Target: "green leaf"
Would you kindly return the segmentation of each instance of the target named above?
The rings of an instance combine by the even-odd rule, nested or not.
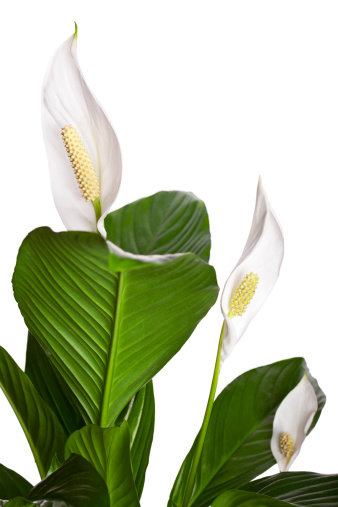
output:
[[[303,358],[294,358],[251,370],[240,376],[225,388],[215,401],[193,489],[192,498],[188,505],[195,507],[207,507],[219,495],[225,490],[236,489],[261,474],[275,463],[270,447],[273,420],[276,410],[285,397],[301,380],[305,372],[311,378]],[[176,479],[170,498],[169,505],[177,507],[182,505],[187,480],[191,465],[196,441],[186,458]],[[321,395],[318,410],[322,409],[323,398]]]
[[[146,386],[141,389],[128,405],[124,418],[128,423],[130,433],[131,459],[133,474],[138,497],[141,498],[145,479],[145,475],[149,460],[149,456],[152,443],[154,429],[155,415],[155,404],[152,380]]]
[[[56,455],[55,455],[52,460],[51,463],[48,473],[48,475],[49,475],[55,471],[60,467],[62,463],[61,462]]]
[[[54,369],[43,349],[31,333],[29,331],[28,335],[25,372],[40,395],[53,411],[59,420],[63,427],[67,437],[76,430],[82,427],[84,424],[83,418],[71,398],[67,384]]]
[[[204,203],[191,193],[176,191],[165,192],[163,191],[146,198],[141,199],[127,205],[122,208],[107,215],[104,223],[107,234],[107,239],[126,251],[136,254],[148,255],[153,254],[164,254],[184,252],[193,252],[208,263],[210,252],[210,236],[208,215]]]
[[[310,472],[284,472],[279,474],[254,481],[241,487],[242,490],[263,494],[280,500],[292,503],[294,505],[310,507],[325,507],[338,505],[338,474],[332,475],[323,475]]]
[[[18,475],[11,471],[8,477],[11,479],[15,478],[18,489],[12,489],[6,492],[9,503],[6,499],[0,500],[0,506],[5,505],[11,507],[29,507],[39,505],[46,507],[109,507],[109,499],[106,484],[97,472],[93,466],[80,456],[73,455],[53,473],[46,478],[33,488],[26,480],[23,484],[24,479],[15,477]],[[13,498],[7,494],[24,495],[26,498],[20,497]]]
[[[0,498],[5,499],[11,499],[18,496],[26,496],[32,488],[32,485],[25,479],[17,473],[1,464],[0,465]]]
[[[68,458],[57,470],[42,481],[32,489],[27,499],[37,505],[43,504],[43,507],[109,507],[109,499],[106,484],[97,472],[93,466],[80,456],[74,455]]]
[[[35,507],[33,506],[37,504],[34,504],[28,501],[23,498],[16,498],[9,501],[10,502],[4,501],[4,502],[0,500],[0,506],[6,505],[6,507]],[[60,504],[60,507],[64,507],[66,506],[61,506]],[[58,506],[53,506],[56,507]]]
[[[110,255],[107,244],[99,235],[85,232],[72,232],[55,233],[46,227],[31,232],[20,247],[13,279],[14,293],[28,328],[48,352],[50,361],[66,381],[76,396],[86,423],[95,423],[105,427],[112,425],[118,415],[135,394],[176,354],[217,299],[218,289],[214,269],[194,254],[181,254],[162,263],[136,269],[117,274],[109,272],[108,266]]]
[[[140,507],[134,483],[130,460],[130,440],[129,436],[128,423],[124,422],[120,427],[104,428],[94,425],[87,426],[77,431],[68,438],[65,453],[66,457],[71,453],[79,454],[92,464],[107,484],[111,507],[117,505],[121,507]]]
[[[107,239],[125,251],[140,255],[173,254],[181,252],[192,252],[208,262],[210,251],[210,237],[208,216],[204,203],[191,193],[172,191],[170,192],[160,192],[152,196],[131,203],[118,210],[111,213],[105,218],[105,226],[107,233]],[[148,382],[146,398],[152,402],[141,406],[141,401],[144,402],[144,395],[138,394],[128,418],[131,436],[136,435],[136,439],[132,441],[131,456],[135,481],[138,493],[140,498],[143,487],[145,470],[148,463],[153,431],[154,417],[154,405],[152,387]],[[118,258],[114,266],[111,260],[113,267],[121,269],[122,261]],[[132,420],[139,423],[135,430]],[[133,263],[129,260],[129,269]],[[134,265],[139,266],[138,262],[134,261]],[[139,418],[138,413],[143,415]]]
[[[210,237],[208,216],[204,203],[191,193],[172,191],[170,192],[160,192],[152,196],[131,203],[118,210],[111,213],[105,218],[105,226],[107,233],[107,239],[127,252],[144,255],[173,254],[181,252],[192,252],[199,256],[205,261],[209,260],[211,242]],[[145,472],[148,462],[153,432],[154,420],[154,404],[152,386],[148,383],[146,392],[138,394],[129,413],[128,420],[132,438],[131,456],[135,481],[138,493],[140,498],[142,492]],[[121,269],[121,259],[118,259],[114,267]],[[134,259],[134,266],[140,265]],[[132,267],[133,263],[131,262],[128,267]],[[137,427],[133,422],[137,422]]]
[[[221,495],[212,503],[212,507],[279,507],[292,507],[292,504],[274,499],[268,496],[252,493],[241,491],[233,490],[229,490]]]
[[[18,366],[8,353],[0,346],[0,386],[12,407],[24,431],[32,451],[41,477],[46,477],[52,459],[55,454],[63,456],[64,447],[66,439],[63,429],[57,418],[48,405],[44,402],[27,376]]]

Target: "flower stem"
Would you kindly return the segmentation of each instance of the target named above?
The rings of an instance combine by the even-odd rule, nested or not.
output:
[[[203,422],[199,433],[194,455],[192,461],[185,492],[182,507],[187,507],[189,503],[198,466],[202,451],[212,410],[215,397],[220,369],[221,354],[225,322],[223,323],[220,335],[215,365],[209,396]]]
[[[96,222],[98,222],[102,215],[101,204],[100,198],[96,198],[92,203],[95,211],[96,218]]]

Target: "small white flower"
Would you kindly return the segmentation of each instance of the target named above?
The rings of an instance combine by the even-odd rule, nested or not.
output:
[[[76,47],[77,43],[77,28],[74,34],[59,48],[53,58],[45,77],[42,94],[42,125],[49,166],[54,201],[65,227],[69,230],[82,230],[96,232],[98,218],[106,215],[118,192],[121,179],[121,157],[119,143],[112,127],[105,114],[86,84],[78,64]]]
[[[318,401],[313,387],[306,374],[305,374],[297,386],[287,395],[278,408],[275,415],[273,423],[273,433],[271,441],[271,450],[277,462],[281,472],[287,471],[298,455],[314,417],[318,409]]]
[[[277,280],[284,253],[284,240],[281,228],[268,200],[260,178],[257,189],[256,204],[250,233],[242,255],[227,281],[224,288],[221,300],[221,309],[225,320],[224,325],[222,351],[222,362],[228,357],[250,323],[262,306]]]

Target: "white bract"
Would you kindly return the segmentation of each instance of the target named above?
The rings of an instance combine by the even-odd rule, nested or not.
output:
[[[257,190],[256,204],[250,233],[242,255],[227,281],[224,288],[221,300],[221,309],[225,320],[224,325],[222,352],[222,361],[228,357],[250,323],[262,306],[277,280],[284,253],[284,240],[282,230],[266,196],[261,180],[259,179]]]
[[[297,386],[287,395],[278,408],[275,415],[273,425],[273,433],[271,441],[271,450],[277,462],[281,472],[288,470],[300,451],[302,445],[308,432],[318,408],[318,401],[313,387],[309,380],[307,375],[305,374]]]
[[[51,182],[54,200],[58,211],[65,226],[68,230],[80,230],[96,232],[98,217],[106,215],[118,192],[120,186],[122,165],[119,143],[112,127],[101,107],[89,89],[82,75],[77,58],[77,31],[56,51],[45,77],[42,95],[42,120],[43,132],[50,172]],[[82,143],[81,149],[88,159],[86,163],[92,167],[92,173],[96,176],[100,194],[95,203],[96,212],[92,200],[84,198],[79,187],[83,169],[79,167],[80,177],[74,175],[76,160],[71,162],[72,148],[68,148],[68,154],[62,134],[62,129],[70,125]]]

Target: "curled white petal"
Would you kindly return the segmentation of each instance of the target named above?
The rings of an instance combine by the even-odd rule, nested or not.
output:
[[[169,263],[186,254],[182,253],[159,255],[161,254],[153,254],[149,255],[135,254],[126,251],[119,247],[110,241],[108,239],[106,242],[108,248],[111,255],[114,260],[114,266],[116,271],[124,271],[124,266],[128,266],[130,270],[132,265],[135,268],[148,265],[160,265]]]
[[[273,425],[273,433],[271,441],[271,450],[277,462],[281,472],[288,470],[298,455],[314,417],[318,409],[318,401],[313,387],[306,374],[305,374],[297,386],[287,395],[278,408],[275,415]],[[294,447],[292,455],[289,460],[282,453],[280,449],[280,434],[287,433],[291,436]]]
[[[225,321],[225,329],[223,342],[222,355],[223,360],[230,355],[233,349],[254,317],[260,309],[277,281],[284,253],[284,240],[282,230],[274,212],[271,207],[260,179],[258,181],[256,204],[251,228],[248,239],[243,252],[236,266],[230,275],[225,285],[221,300],[221,308]],[[228,316],[231,297],[245,276],[251,273],[257,274],[259,278],[258,286],[252,300],[243,315],[230,319]]]
[[[49,166],[54,201],[65,227],[69,230],[77,230],[96,231],[96,220],[93,205],[82,197],[78,184],[61,137],[61,129],[67,125],[71,125],[76,129],[86,148],[93,164],[98,178],[101,191],[101,206],[103,216],[107,213],[118,192],[121,179],[121,156],[119,144],[113,129],[101,107],[89,89],[83,77],[78,64],[76,46],[76,36],[71,36],[55,53],[45,77],[42,94],[42,122],[43,132]]]

